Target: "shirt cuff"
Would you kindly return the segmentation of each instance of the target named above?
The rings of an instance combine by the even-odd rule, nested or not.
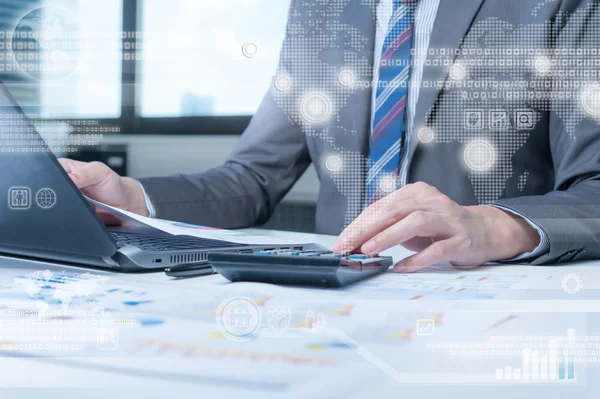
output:
[[[156,218],[156,211],[151,201],[144,188],[142,184],[138,181],[137,183],[138,183],[142,191],[148,211],[150,219],[151,218]]]
[[[506,207],[494,204],[493,206],[497,208],[505,211],[522,218],[532,227],[537,231],[540,237],[540,243],[533,251],[522,254],[516,257],[510,259],[502,260],[502,262],[506,262],[526,260],[536,258],[549,252],[550,248],[550,241],[548,236],[546,232],[536,224],[532,221],[522,214],[516,211]]]

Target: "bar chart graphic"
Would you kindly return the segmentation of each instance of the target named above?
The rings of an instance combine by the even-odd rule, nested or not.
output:
[[[524,349],[521,354],[521,367],[513,367],[509,365],[496,369],[496,380],[500,381],[529,382],[560,382],[573,383],[577,382],[576,375],[576,367],[574,358],[574,354],[567,350],[561,349],[561,344],[556,340],[550,340],[548,344],[548,350],[544,351]],[[568,330],[566,340],[564,341],[567,345],[574,340],[575,334],[575,330]]]

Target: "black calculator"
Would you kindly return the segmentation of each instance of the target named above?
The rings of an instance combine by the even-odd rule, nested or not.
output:
[[[297,285],[327,287],[342,287],[386,271],[394,263],[391,257],[356,254],[341,255],[330,251],[300,250],[274,250],[272,251],[254,251],[250,253],[210,253],[207,260],[214,270],[232,282],[246,281],[288,285]]]

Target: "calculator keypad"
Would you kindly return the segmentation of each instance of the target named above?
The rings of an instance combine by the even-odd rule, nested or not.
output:
[[[305,251],[287,250],[273,250],[271,251],[255,251],[254,255],[277,256],[309,257],[331,258],[350,261],[351,262],[357,262],[362,264],[366,264],[383,260],[379,256],[375,256],[360,254],[354,254],[346,255],[335,253],[331,251],[319,251],[309,250]]]

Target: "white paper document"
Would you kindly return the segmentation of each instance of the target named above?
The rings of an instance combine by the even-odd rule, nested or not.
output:
[[[449,364],[447,353],[431,349],[430,344],[471,342],[507,320],[506,313],[470,308],[473,302],[493,302],[507,293],[533,287],[543,277],[519,273],[492,273],[486,269],[470,272],[426,272],[409,275],[386,273],[343,289],[323,290],[285,287],[256,283],[227,283],[215,275],[205,279],[170,281],[158,284],[152,277],[68,270],[61,267],[39,270],[8,266],[0,269],[0,325],[4,330],[0,338],[4,349],[0,356],[50,362],[48,369],[66,364],[93,377],[100,370],[108,375],[109,384],[121,384],[120,379],[199,386],[208,389],[238,389],[262,397],[269,394],[311,397],[316,391],[324,396],[344,396],[363,385],[392,379],[395,384],[414,381],[417,372],[424,382],[437,381],[437,373],[453,372],[456,361],[464,362],[465,369],[474,367],[469,359],[454,359]],[[242,328],[253,323],[256,334],[246,340],[233,339],[227,327]],[[13,376],[7,374],[0,387],[12,383]],[[80,380],[73,380],[73,386],[87,386]],[[239,303],[228,311],[222,305]],[[30,384],[23,373],[23,384]]]
[[[167,233],[174,235],[184,235],[207,239],[217,240],[240,244],[257,245],[280,245],[293,244],[295,243],[287,240],[264,236],[257,235],[244,232],[220,229],[209,227],[159,219],[154,219],[135,214],[97,201],[87,197],[85,198],[97,207],[102,209],[115,215],[124,221],[136,225],[142,225],[152,227]]]

